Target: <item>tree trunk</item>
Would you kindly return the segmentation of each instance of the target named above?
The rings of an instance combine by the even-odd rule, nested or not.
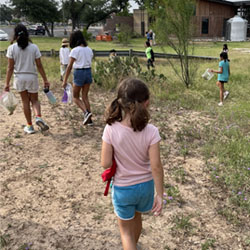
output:
[[[47,25],[48,24],[44,22],[43,24],[47,33],[50,38],[51,36],[51,34],[49,29]]]
[[[54,22],[51,22],[51,37],[54,37]]]

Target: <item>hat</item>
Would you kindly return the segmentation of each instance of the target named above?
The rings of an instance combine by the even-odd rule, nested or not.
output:
[[[62,41],[62,46],[68,46],[69,44],[69,43],[67,38],[63,38]]]

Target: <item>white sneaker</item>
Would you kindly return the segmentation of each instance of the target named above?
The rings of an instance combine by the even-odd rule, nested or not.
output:
[[[223,97],[224,101],[229,95],[229,91],[225,91]]]
[[[36,117],[36,125],[39,126],[42,131],[45,131],[49,129],[49,126],[44,122],[42,118],[38,117]]]
[[[26,125],[24,128],[24,132],[28,133],[29,134],[34,134],[35,132],[33,125]]]
[[[219,102],[218,105],[219,106],[223,106],[223,102]]]

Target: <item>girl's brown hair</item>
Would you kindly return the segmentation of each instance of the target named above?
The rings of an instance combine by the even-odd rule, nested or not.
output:
[[[117,121],[122,121],[123,117],[123,112],[130,114],[130,120],[132,128],[136,131],[142,131],[148,123],[150,117],[147,109],[143,103],[149,99],[149,90],[145,83],[138,79],[130,78],[126,78],[119,84],[117,98],[112,101],[106,112],[106,123],[110,125]]]

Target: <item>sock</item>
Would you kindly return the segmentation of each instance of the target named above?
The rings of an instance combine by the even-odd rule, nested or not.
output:
[[[36,117],[41,118],[41,115],[36,115]]]
[[[28,126],[32,126],[32,121],[31,123],[27,123]]]

